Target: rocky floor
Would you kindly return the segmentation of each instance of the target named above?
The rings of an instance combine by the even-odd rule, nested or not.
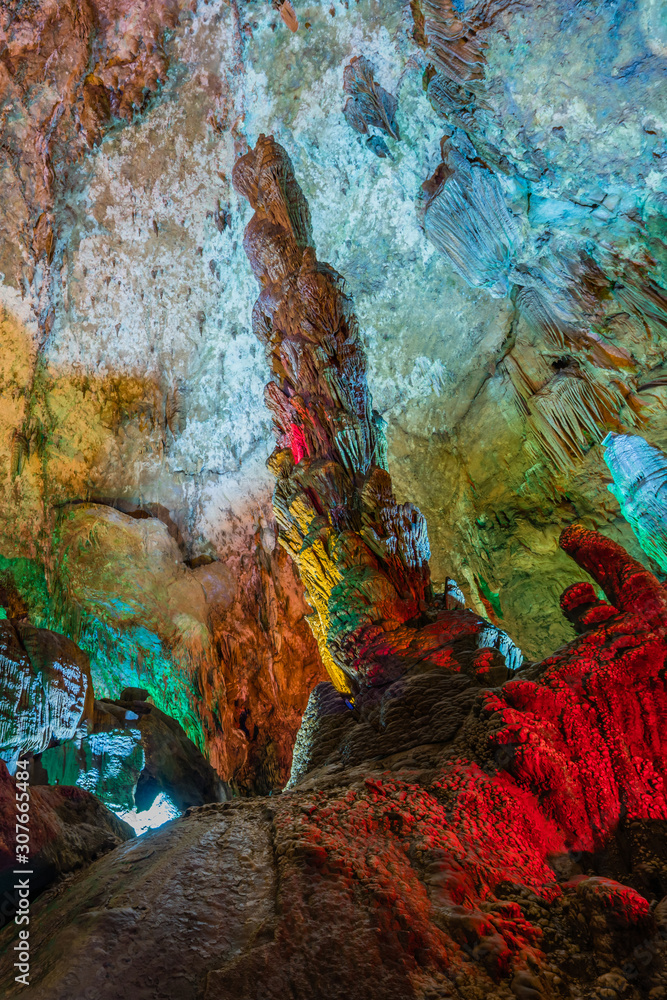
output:
[[[583,635],[522,677],[489,691],[467,674],[416,670],[352,712],[335,690],[319,700],[293,788],[275,796],[200,806],[162,828],[122,845],[42,895],[32,907],[30,996],[37,1000],[142,998],[341,998],[495,998],[620,997],[657,1000],[667,992],[666,931],[667,855],[661,775],[665,764],[665,737],[659,724],[667,695],[661,663],[667,629],[662,589],[610,544],[582,534],[566,543],[581,562],[606,567],[599,579],[623,610],[589,600],[587,588],[575,588],[563,601],[563,608],[579,620]],[[25,989],[13,983],[11,947],[16,928],[3,931],[0,981],[7,997]]]

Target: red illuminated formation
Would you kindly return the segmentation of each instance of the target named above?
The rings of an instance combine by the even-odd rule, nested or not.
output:
[[[520,678],[509,681],[500,692],[485,696],[485,712],[496,713],[502,724],[492,742],[513,748],[511,770],[520,785],[536,794],[545,813],[560,826],[569,848],[589,851],[600,846],[622,819],[663,819],[667,813],[664,777],[667,754],[667,732],[665,728],[664,668],[667,655],[667,596],[655,578],[616,544],[598,534],[576,526],[565,530],[560,545],[600,583],[613,605],[597,600],[589,585],[578,585],[566,591],[561,602],[568,615],[583,607],[580,623],[584,635]]]
[[[85,996],[84,985],[94,980],[99,1000],[117,1000],[119,982],[125,996],[195,1000],[551,1000],[582,997],[662,1000],[667,994],[666,716],[667,600],[662,586],[618,545],[577,525],[564,531],[560,545],[605,591],[607,604],[588,581],[567,588],[560,605],[579,635],[544,661],[511,674],[488,622],[469,611],[452,608],[430,588],[425,523],[413,505],[394,502],[380,424],[372,413],[357,323],[337,273],[314,257],[308,210],[286,152],[264,136],[238,163],[233,180],[255,209],[244,242],[262,291],[253,313],[256,332],[268,349],[275,378],[265,391],[277,431],[275,508],[281,541],[299,566],[313,610],[310,620],[335,686],[321,683],[312,694],[297,741],[292,786],[284,795],[205,805],[147,838],[116,849],[68,887],[56,907],[39,903],[31,920],[33,1000]],[[0,956],[0,986],[12,982],[11,960]]]

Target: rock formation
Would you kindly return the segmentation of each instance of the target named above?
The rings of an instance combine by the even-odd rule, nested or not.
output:
[[[275,378],[264,392],[279,438],[270,463],[278,478],[273,500],[280,540],[297,564],[314,612],[309,619],[324,661],[337,688],[356,697],[367,687],[381,686],[403,674],[411,658],[440,667],[452,662],[477,670],[488,671],[488,651],[478,652],[478,638],[487,624],[472,612],[448,609],[435,600],[428,572],[429,547],[425,521],[414,504],[396,504],[386,466],[383,426],[372,409],[366,382],[366,361],[356,320],[338,274],[315,258],[308,209],[285,151],[271,139],[261,136],[255,149],[239,160],[234,171],[234,184],[256,210],[243,238],[249,260],[262,291],[253,311],[254,331],[267,348]],[[421,650],[409,623],[424,615],[430,623],[430,642]]]
[[[226,561],[200,556],[190,566],[184,557],[182,536],[166,509],[117,501],[66,505],[61,509],[53,538],[50,577],[52,622],[89,650],[97,697],[114,697],[124,686],[145,686],[157,708],[177,720],[200,749],[205,750],[221,777],[238,789],[267,792],[283,785],[289,775],[293,742],[311,688],[325,675],[303,613],[306,609],[289,560],[276,543],[272,524],[256,532],[254,549],[247,556],[230,554]]]
[[[282,543],[297,560],[314,611],[310,619],[333,682],[318,687],[304,722],[292,790],[274,798],[205,805],[139,842],[120,847],[70,883],[55,905],[46,895],[34,908],[31,995],[38,1000],[64,995],[83,999],[92,982],[100,1000],[130,993],[133,997],[274,998],[517,998],[521,1000],[578,995],[661,997],[667,986],[664,937],[667,878],[664,717],[667,597],[656,578],[616,543],[577,524],[563,532],[560,546],[605,592],[603,601],[588,581],[567,588],[560,606],[579,636],[542,662],[525,666],[511,677],[499,650],[478,646],[486,621],[429,585],[425,524],[413,506],[395,504],[383,459],[381,428],[371,407],[358,328],[338,274],[315,258],[308,209],[285,151],[263,136],[236,167],[235,182],[256,208],[244,241],[262,291],[254,311],[255,326],[271,357],[274,378],[266,389],[279,443],[270,463],[278,476],[274,498]],[[8,996],[15,995],[10,959],[3,957],[0,972]]]
[[[613,476],[613,484],[608,487],[619,501],[624,517],[628,520],[644,551],[654,559],[663,571],[667,573],[667,457],[658,449],[652,446],[639,435],[623,435],[610,433],[603,442],[605,448],[604,459]]]
[[[666,32],[658,0],[593,5],[437,0],[270,0],[34,0],[4,4],[0,16],[0,598],[6,612],[0,661],[0,757],[31,752],[39,879],[32,989],[41,995],[232,996],[524,997],[660,999],[667,992],[664,764],[664,455],[667,450]],[[84,789],[121,811],[164,799],[173,813],[198,806],[159,833],[112,850],[125,835]],[[221,781],[236,799],[219,803]]]
[[[664,98],[664,39],[655,4],[557,8],[552,5],[340,2],[316,5],[200,2],[8,5],[2,20],[4,34],[0,267],[0,554],[35,625],[64,631],[89,653],[95,685],[105,696],[159,678],[173,712],[229,778],[245,788],[279,785],[289,771],[289,745],[314,678],[315,648],[297,614],[302,597],[289,565],[261,564],[270,549],[270,479],[263,465],[271,434],[270,417],[256,399],[267,372],[250,327],[251,292],[241,238],[247,212],[230,185],[233,163],[260,132],[274,132],[290,152],[312,209],[319,250],[347,279],[364,330],[374,404],[389,424],[387,451],[396,498],[415,502],[429,522],[432,581],[439,592],[454,575],[473,610],[488,617],[487,590],[497,596],[494,621],[534,660],[572,637],[557,611],[557,595],[575,576],[556,538],[574,518],[601,529],[644,558],[607,489],[600,441],[608,431],[641,434],[664,451]],[[183,567],[204,558],[226,566],[238,584],[232,607],[221,610],[220,637],[197,628],[185,638],[208,641],[212,655],[194,670],[175,668],[163,636],[126,626],[76,634],[76,593],[63,615],[53,543],[60,515],[83,501],[174,524]],[[270,600],[287,584],[293,616],[278,640],[257,625],[257,605]],[[263,677],[286,675],[277,642],[304,665],[302,680],[292,668],[290,701],[268,717],[277,688]],[[364,94],[381,125],[366,124],[372,135],[349,128],[343,108]],[[154,618],[151,596],[142,588],[137,618]],[[234,696],[232,661],[249,667]],[[227,649],[238,626],[245,644]],[[382,129],[384,101],[395,123]],[[289,735],[276,718],[285,710]],[[105,688],[107,665],[117,676]]]
[[[33,296],[43,338],[49,335],[54,319],[50,285],[58,236],[54,210],[60,183],[71,164],[100,141],[115,119],[131,120],[165,77],[167,61],[164,49],[165,32],[177,22],[179,7],[177,0],[143,0],[139,4],[119,2],[79,2],[41,0],[26,7],[18,2],[5,5],[0,20],[0,40],[4,54],[1,77],[2,105],[2,209],[4,226],[20,235],[12,255],[4,256],[2,270],[9,281]]]
[[[344,89],[350,96],[347,101],[343,112],[348,123],[354,130],[362,134],[367,134],[370,126],[379,129],[397,141],[400,137],[396,117],[397,101],[395,97],[379,86],[375,80],[373,66],[363,56],[354,58],[345,69],[343,84]]]
[[[0,754],[8,761],[44,750],[52,743],[71,739],[79,728],[92,716],[93,692],[88,657],[69,639],[52,631],[36,628],[26,620],[0,619]]]
[[[41,776],[47,785],[78,786],[92,792],[111,809],[118,813],[149,810],[158,795],[165,796],[177,815],[191,807],[224,800],[230,795],[215,771],[176,721],[147,701],[148,692],[140,689],[129,689],[121,693],[121,699],[96,701],[89,734],[78,740],[47,750],[39,756],[33,770],[32,783],[37,783]]]
[[[66,787],[38,787],[30,791],[30,886],[32,898],[65,876],[88,866],[91,862],[134,836],[132,828],[104,807],[95,796],[80,788]],[[16,788],[4,762],[0,761],[0,926],[5,929],[12,919],[18,903],[16,892]]]

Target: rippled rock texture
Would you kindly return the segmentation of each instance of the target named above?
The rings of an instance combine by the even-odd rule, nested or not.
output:
[[[114,851],[52,898],[47,894],[33,906],[31,996],[84,998],[93,985],[100,1000],[119,997],[119,986],[134,997],[296,998],[515,997],[565,997],[609,990],[632,999],[661,996],[667,985],[663,902],[667,889],[664,819],[667,807],[661,782],[666,750],[660,720],[665,710],[664,660],[667,653],[667,603],[662,586],[615,544],[583,529],[572,529],[563,539],[564,548],[603,585],[610,603],[600,601],[585,583],[563,595],[563,607],[583,635],[530,671],[491,691],[462,671],[415,666],[365,710],[352,712],[333,689],[312,736],[302,778],[293,791],[269,799],[205,806],[164,828]],[[5,956],[0,967],[7,996],[15,995],[10,962]]]
[[[93,691],[88,657],[70,640],[52,631],[36,628],[25,620],[0,619],[0,752],[5,760],[9,761],[45,750],[52,742],[57,743],[72,739],[79,728],[84,727],[92,716],[93,704]]]
[[[618,544],[577,524],[563,531],[560,546],[603,590],[606,600],[585,580],[566,588],[559,603],[578,637],[541,662],[512,674],[499,649],[479,643],[488,623],[460,606],[455,586],[439,597],[430,586],[426,526],[416,507],[394,505],[390,475],[383,468],[382,429],[373,415],[354,313],[334,269],[316,260],[308,209],[286,152],[271,138],[263,137],[238,163],[233,181],[256,209],[244,236],[247,253],[261,289],[253,320],[272,362],[273,378],[266,388],[278,442],[271,463],[277,477],[274,499],[282,544],[295,554],[314,611],[310,619],[333,683],[318,686],[300,733],[291,790],[269,799],[204,806],[134,844],[118,849],[70,884],[54,906],[47,895],[36,905],[33,921],[33,996],[84,996],[92,981],[100,998],[118,996],[118,981],[136,997],[320,997],[562,997],[591,993],[660,998],[667,985],[664,938],[667,879],[664,716],[666,700],[667,598],[664,586]],[[0,966],[12,996],[11,966]]]

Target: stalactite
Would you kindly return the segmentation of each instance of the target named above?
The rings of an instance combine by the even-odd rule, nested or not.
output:
[[[424,211],[424,224],[426,235],[449,260],[456,271],[472,285],[486,288],[495,296],[502,297],[509,292],[509,276],[517,251],[522,244],[519,222],[507,209],[500,185],[493,171],[476,159],[474,149],[469,147],[466,155],[448,143],[443,150],[443,162],[433,178],[424,185],[428,198]],[[464,150],[467,143],[461,138]]]
[[[609,433],[602,443],[605,449],[604,459],[613,476],[613,484],[608,487],[619,502],[623,515],[630,524],[644,551],[656,561],[663,571],[667,573],[667,456],[638,435],[630,435]]]
[[[516,358],[512,356],[504,361],[517,393],[517,397],[538,444],[556,470],[565,471],[584,456],[591,446],[601,441],[610,425],[618,428],[624,423],[634,427],[639,420],[632,408],[626,405],[629,392],[622,383],[616,380],[604,382],[594,369],[588,369],[571,358],[541,385],[536,385],[526,376]]]
[[[20,755],[38,753],[46,749],[52,741],[59,742],[71,739],[77,730],[92,714],[93,694],[88,657],[70,639],[49,630],[36,628],[26,621],[0,620],[0,755],[7,761],[15,760]]]
[[[466,12],[465,20],[461,17],[460,10],[451,0],[411,0],[409,8],[413,23],[413,38],[424,48],[439,70],[447,77],[458,82],[482,79],[484,75],[483,40],[477,36],[476,23],[480,25],[485,18],[476,16],[482,11]]]
[[[572,248],[553,246],[550,253],[531,258],[528,254],[525,261],[518,265],[512,277],[517,287],[516,303],[531,327],[544,338],[548,345],[561,349],[577,350],[592,363],[601,368],[634,370],[635,366],[630,352],[600,335],[596,330],[604,327],[604,304],[612,292],[614,283],[587,253],[572,253]]]
[[[395,140],[400,138],[399,131],[395,116],[398,105],[397,99],[377,84],[374,75],[374,69],[370,61],[361,55],[352,59],[344,71],[343,88],[350,95],[344,109],[344,115],[349,125],[356,131],[362,134],[367,134],[370,126],[380,129]]]

